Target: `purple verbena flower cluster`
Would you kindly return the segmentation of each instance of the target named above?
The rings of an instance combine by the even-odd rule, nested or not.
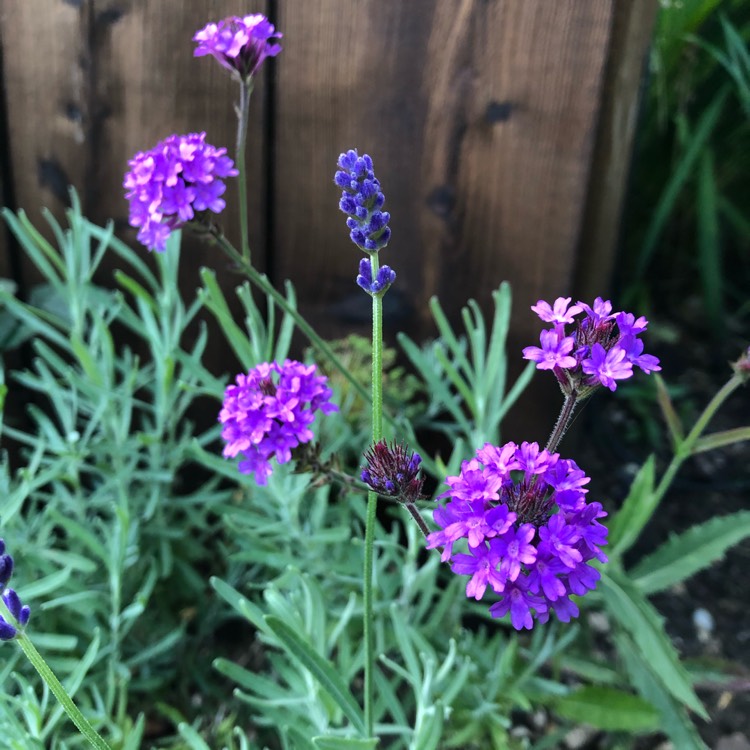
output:
[[[389,213],[381,211],[385,198],[380,189],[380,184],[374,174],[372,158],[366,154],[360,157],[355,149],[339,155],[338,163],[339,169],[335,174],[334,181],[343,191],[339,204],[340,209],[349,216],[346,223],[350,230],[350,237],[355,244],[367,253],[376,253],[388,243],[391,233],[388,223],[390,219]]]
[[[395,272],[387,265],[380,266],[377,271],[373,280],[372,264],[370,258],[364,258],[360,260],[359,269],[359,274],[356,279],[357,284],[365,291],[372,295],[385,293],[395,280],[396,276]]]
[[[594,588],[601,575],[590,563],[594,558],[605,563],[607,559],[600,548],[606,544],[607,528],[597,521],[606,514],[599,502],[586,503],[584,486],[590,481],[574,462],[539,448],[538,444],[525,442],[520,445],[510,442],[500,447],[488,443],[478,451],[475,459],[463,462],[459,475],[446,478],[451,489],[439,497],[451,500],[434,510],[433,517],[440,530],[428,535],[428,549],[442,547],[442,561],[450,560],[453,573],[471,576],[466,587],[466,596],[481,600],[488,586],[501,598],[489,608],[493,617],[502,617],[509,612],[515,629],[532,628],[535,620],[546,623],[552,610],[563,623],[578,615],[580,611],[570,595],[583,595]],[[454,551],[454,544],[463,538],[469,552]]]
[[[266,58],[278,55],[282,48],[277,42],[283,35],[275,30],[274,26],[263,14],[255,14],[242,17],[232,16],[215,23],[210,23],[194,34],[193,41],[198,43],[193,56],[213,55],[223,67],[229,70],[243,82],[247,82],[255,75]]]
[[[22,603],[17,593],[8,586],[12,575],[14,564],[12,556],[6,553],[4,540],[0,539],[0,590],[2,590],[2,599],[15,623],[8,622],[0,613],[0,640],[5,641],[15,638],[20,630],[26,626],[30,617],[30,608]]]
[[[552,306],[540,299],[533,308],[542,321],[551,324],[551,328],[541,332],[540,339],[541,347],[530,346],[523,349],[524,358],[535,361],[537,368],[552,370],[565,393],[583,398],[601,384],[614,392],[618,381],[632,377],[634,365],[647,373],[660,370],[659,361],[656,357],[643,353],[644,343],[639,337],[647,328],[648,321],[642,316],[637,319],[633,314],[625,312],[612,313],[612,302],[597,297],[592,308],[580,301],[572,306],[570,297],[557,299]]]
[[[148,151],[137,153],[129,163],[130,170],[125,174],[124,185],[130,205],[130,225],[139,228],[138,240],[151,250],[164,251],[168,236],[175,229],[192,220],[197,212],[210,211],[217,214],[225,208],[225,202],[220,196],[227,190],[222,178],[238,175],[233,162],[226,154],[226,148],[217,148],[205,142],[206,133],[202,132],[183,135],[171,135]]]
[[[301,444],[310,442],[314,436],[310,427],[318,410],[325,414],[339,410],[330,400],[333,392],[327,386],[327,377],[318,375],[315,365],[305,365],[297,361],[287,359],[282,363],[261,363],[246,374],[238,374],[235,383],[226,388],[219,420],[222,424],[222,438],[226,443],[222,455],[231,458],[242,455],[238,468],[242,473],[255,474],[256,484],[265,485],[272,470],[269,460],[274,456],[281,465],[292,459],[291,450]]]
[[[424,480],[420,475],[421,458],[418,453],[409,451],[404,444],[390,444],[382,440],[375,443],[364,455],[366,464],[361,473],[361,480],[378,494],[388,497],[393,497],[404,503],[413,503],[422,498],[422,489]]]

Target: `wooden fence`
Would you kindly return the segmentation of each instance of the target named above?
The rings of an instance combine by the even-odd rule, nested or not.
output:
[[[332,178],[338,153],[353,146],[372,155],[392,218],[393,240],[381,257],[399,273],[397,285],[388,296],[387,321],[419,337],[433,334],[426,302],[437,293],[453,320],[469,296],[490,310],[490,292],[506,278],[514,290],[513,345],[533,344],[539,327],[528,308],[538,299],[570,294],[590,296],[607,291],[635,119],[639,82],[657,0],[262,0],[249,4],[227,0],[0,0],[4,110],[1,115],[4,202],[39,219],[42,205],[62,217],[69,183],[79,190],[87,216],[100,223],[113,218],[122,237],[134,242],[120,183],[129,157],[173,132],[207,131],[211,144],[233,146],[235,85],[212,58],[193,58],[192,34],[210,20],[251,12],[266,12],[284,34],[282,54],[265,69],[254,94],[248,159],[251,179],[251,238],[255,260],[279,283],[288,276],[296,284],[301,309],[330,336],[366,328],[368,301],[353,283],[360,254],[348,239]],[[225,265],[211,249],[189,240],[184,257],[183,282],[187,292],[198,285],[198,267]],[[0,241],[0,274],[34,282],[33,271],[5,236]],[[236,195],[231,187],[222,223],[228,231],[236,226]],[[236,279],[224,268],[221,281],[229,288]]]

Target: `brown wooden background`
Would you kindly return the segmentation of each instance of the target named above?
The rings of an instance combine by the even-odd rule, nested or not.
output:
[[[642,68],[658,0],[257,0],[250,4],[229,0],[0,0],[4,144],[0,144],[4,202],[38,217],[41,205],[62,216],[69,182],[79,190],[87,215],[99,223],[114,218],[123,237],[134,242],[120,183],[129,157],[171,133],[207,130],[209,142],[233,149],[235,85],[212,58],[193,58],[192,34],[209,20],[252,12],[266,12],[284,34],[282,54],[265,69],[254,94],[249,150],[253,259],[279,283],[288,276],[296,283],[301,309],[330,335],[366,329],[368,299],[353,285],[360,253],[349,241],[332,179],[338,153],[353,146],[372,155],[392,216],[393,240],[380,257],[398,272],[398,283],[386,298],[386,322],[421,337],[433,334],[426,303],[436,293],[453,318],[469,296],[489,309],[490,293],[503,279],[512,282],[515,302],[514,346],[536,342],[538,325],[528,306],[564,293],[588,297],[606,292],[613,262]],[[225,266],[213,251],[191,241],[183,258],[184,290],[196,288],[200,265]],[[4,235],[0,241],[0,273],[33,284],[34,272]],[[236,194],[231,187],[222,224],[236,240]],[[220,278],[229,288],[236,280],[224,269]]]

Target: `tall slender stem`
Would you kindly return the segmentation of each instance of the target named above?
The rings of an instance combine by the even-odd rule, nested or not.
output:
[[[364,714],[367,737],[373,737],[374,665],[373,611],[374,588],[373,584],[374,540],[377,517],[377,493],[370,491],[368,495],[364,552],[363,591],[363,613],[365,664],[364,685]],[[373,445],[382,440],[382,295],[372,295],[372,432],[371,437]],[[371,253],[372,277],[376,278],[378,269],[378,255]]]
[[[238,178],[239,184],[239,205],[241,240],[241,253],[243,258],[249,266],[251,259],[248,230],[247,181],[246,158],[246,147],[249,113],[249,106],[253,86],[252,77],[249,81],[240,83],[240,100],[237,110],[238,122],[236,156],[237,168],[239,172]]]
[[[546,445],[546,450],[551,453],[555,451],[566,431],[568,427],[577,403],[577,395],[573,393],[566,396],[559,416]]]
[[[109,746],[91,725],[74,703],[63,686],[29,639],[24,633],[20,633],[15,639],[19,646],[63,708],[71,720],[81,733],[96,750],[112,750]]]

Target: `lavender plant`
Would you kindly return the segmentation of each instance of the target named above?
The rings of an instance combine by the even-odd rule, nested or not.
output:
[[[94,748],[138,748],[148,743],[145,716],[163,715],[180,736],[158,740],[161,747],[246,749],[259,741],[286,748],[530,747],[511,719],[511,711],[535,706],[615,732],[663,729],[679,748],[702,747],[685,709],[706,714],[648,596],[706,566],[750,533],[750,512],[716,518],[673,539],[628,571],[621,560],[661,502],[682,462],[694,454],[750,438],[750,427],[703,435],[714,413],[750,375],[750,349],[734,364],[734,373],[689,432],[682,427],[662,385],[659,395],[676,454],[657,484],[654,459],[643,465],[621,510],[605,525],[607,502],[587,499],[587,473],[557,451],[578,405],[603,387],[615,391],[639,369],[648,374],[662,369],[641,340],[648,322],[598,297],[592,306],[565,297],[531,307],[548,327],[523,353],[529,366],[506,393],[506,346],[511,292],[505,284],[495,293],[495,315],[489,327],[474,301],[464,311],[465,336],[455,332],[435,299],[430,306],[440,337],[422,348],[402,335],[399,342],[424,382],[425,408],[411,419],[389,413],[383,401],[383,296],[398,279],[379,258],[392,236],[372,158],[351,148],[340,155],[334,177],[351,240],[363,253],[354,282],[372,298],[371,389],[366,388],[335,347],[321,339],[296,308],[292,284],[281,293],[253,267],[247,236],[245,142],[253,82],[265,58],[279,55],[281,34],[260,14],[210,23],[195,34],[195,56],[213,56],[240,84],[236,162],[202,134],[171,135],[132,159],[123,182],[138,240],[155,253],[158,277],[111,232],[86,222],[74,197],[67,231],[53,223],[58,249],[48,244],[23,214],[4,218],[48,282],[37,306],[0,291],[13,341],[32,338],[36,362],[10,382],[37,395],[31,430],[6,425],[5,434],[22,446],[27,466],[13,474],[1,464],[3,536],[21,551],[22,596],[34,605],[34,619],[9,582],[14,563],[0,541],[0,638],[17,644],[44,681],[39,688],[16,654],[0,673],[7,688],[0,696],[0,731],[10,747],[75,746],[63,710]],[[202,271],[203,290],[187,305],[176,292],[180,230],[199,229],[250,282],[237,289],[247,328],[238,326],[212,271]],[[547,443],[500,441],[500,423],[536,369],[550,371],[560,385],[564,405]],[[230,380],[213,376],[203,361],[206,333],[186,350],[186,328],[205,309],[214,316],[244,370]],[[234,249],[212,217],[223,209],[227,178],[239,180],[242,246]],[[584,613],[605,607],[614,625],[615,660],[591,653]],[[206,650],[221,651],[219,629],[251,627],[262,654],[237,661],[235,649],[225,650],[205,672]],[[130,270],[116,274],[120,291],[102,290],[91,280],[104,252],[115,252]],[[217,424],[201,433],[184,419],[195,399],[205,395],[217,403]],[[424,431],[440,432],[454,444],[447,463],[419,444]],[[309,338],[313,363],[289,357],[293,328]],[[179,486],[196,461],[214,475],[196,489]],[[352,397],[371,406],[369,435],[357,429]],[[139,338],[146,355],[137,356],[114,335],[117,325]],[[220,675],[236,683],[235,702],[223,698]],[[559,744],[566,727],[550,731],[539,747]],[[32,639],[50,652],[49,665],[31,644]],[[251,286],[266,296],[262,315]],[[61,703],[52,710],[46,690]]]

